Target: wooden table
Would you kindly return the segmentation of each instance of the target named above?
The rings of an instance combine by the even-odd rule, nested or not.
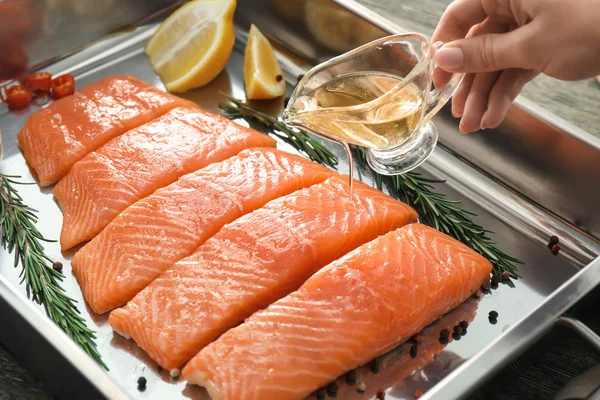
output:
[[[534,101],[567,120],[599,137],[600,137],[600,85],[593,79],[580,82],[562,82],[544,76],[540,76],[525,88],[524,96]],[[432,34],[439,19],[450,0],[357,0],[390,19],[403,28],[421,32],[428,35]],[[0,400],[41,399],[48,399],[53,398],[40,382],[27,371],[20,367],[15,359],[0,345]]]

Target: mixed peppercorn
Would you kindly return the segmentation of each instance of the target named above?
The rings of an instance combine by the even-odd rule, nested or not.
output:
[[[58,262],[54,262],[52,266],[54,270],[56,270],[58,272],[62,272],[63,266],[63,264],[61,262],[57,261]]]
[[[137,382],[138,386],[137,388],[138,390],[144,392],[146,388],[147,380],[145,377],[140,377]]]
[[[559,243],[559,239],[557,236],[553,235],[553,237],[552,235],[548,244],[548,248],[551,250],[552,254],[557,255],[561,249],[558,243]]]

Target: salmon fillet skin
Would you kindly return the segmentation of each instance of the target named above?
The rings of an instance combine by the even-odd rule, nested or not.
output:
[[[131,129],[150,121],[179,106],[196,107],[194,103],[165,92],[131,75],[108,77],[84,87],[72,95],[54,101],[47,107],[31,115],[18,135],[18,142],[26,160],[31,168],[36,172],[40,186],[44,187],[55,183],[67,174],[73,165],[89,153],[97,149],[112,139]]]
[[[235,155],[246,148],[257,147],[274,147],[277,143],[266,135],[244,127],[221,116],[196,108],[179,107],[156,119],[114,139],[96,151],[89,154],[73,166],[72,170],[54,187],[54,194],[63,212],[63,224],[60,237],[61,249],[68,249],[93,238],[119,214],[132,204],[157,190],[174,182],[178,177]]]
[[[149,196],[135,203],[120,214],[97,236],[76,253],[71,264],[88,303],[96,313],[103,313],[125,304],[169,267],[182,258],[190,254],[226,224],[260,207],[274,199],[323,181],[332,176],[335,172],[304,158],[271,148],[247,149],[230,159],[210,165],[193,173],[184,176],[169,186],[159,189]]]
[[[345,373],[390,350],[466,300],[478,289],[492,271],[491,263],[465,245],[434,229],[418,224],[411,224],[373,240],[322,269],[305,282],[301,288],[247,319],[242,325],[230,330],[195,356],[183,370],[183,377],[190,383],[205,386],[213,400],[301,399]]]
[[[417,213],[407,205],[377,190],[359,182],[354,183],[352,201],[346,177],[335,176],[323,182],[268,203],[263,207],[227,225],[190,255],[168,269],[123,308],[112,311],[108,321],[116,332],[128,338],[132,338],[160,365],[168,369],[181,366],[205,346],[252,314],[300,287],[305,280],[322,267],[362,244],[417,219]]]

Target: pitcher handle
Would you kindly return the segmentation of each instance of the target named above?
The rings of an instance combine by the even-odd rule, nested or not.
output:
[[[454,74],[449,83],[441,90],[436,88],[432,89],[429,93],[429,98],[426,111],[425,118],[424,117],[425,122],[429,121],[448,101],[454,94],[462,82],[465,74],[461,73],[462,74]],[[437,42],[432,45],[433,51],[432,58],[434,53],[443,46],[443,42]]]

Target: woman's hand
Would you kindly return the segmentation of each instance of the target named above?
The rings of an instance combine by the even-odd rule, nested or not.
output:
[[[600,74],[600,0],[455,0],[444,13],[432,38],[432,42],[442,41],[447,44],[437,52],[434,59],[438,67],[434,73],[434,82],[437,87],[442,87],[451,79],[451,73],[460,72],[468,73],[453,98],[452,109],[454,117],[461,117],[460,131],[464,133],[498,126],[503,120],[510,105],[528,82],[541,73],[563,80],[576,80],[588,78]]]

